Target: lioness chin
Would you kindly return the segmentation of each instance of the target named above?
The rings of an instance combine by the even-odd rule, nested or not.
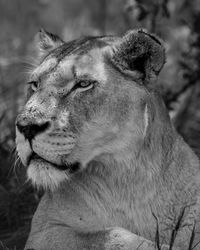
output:
[[[42,30],[38,35],[38,65],[30,74],[27,102],[16,120],[16,142],[18,154],[27,171],[28,177],[37,186],[42,186],[46,191],[33,218],[31,230],[25,249],[32,248],[39,250],[55,249],[70,250],[88,249],[106,250],[117,249],[121,250],[146,249],[155,249],[160,244],[164,250],[170,242],[174,237],[173,249],[187,250],[193,238],[193,247],[199,241],[199,218],[200,176],[199,161],[197,157],[174,129],[159,93],[156,79],[165,61],[165,54],[163,44],[157,37],[142,30],[131,31],[121,38],[109,36],[101,37],[86,37],[65,43],[58,37]],[[191,236],[195,227],[195,237]],[[157,237],[157,246],[154,244]]]

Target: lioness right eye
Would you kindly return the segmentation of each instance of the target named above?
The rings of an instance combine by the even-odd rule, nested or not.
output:
[[[39,83],[36,81],[31,81],[27,83],[31,86],[31,87],[33,91],[36,91],[39,87]]]

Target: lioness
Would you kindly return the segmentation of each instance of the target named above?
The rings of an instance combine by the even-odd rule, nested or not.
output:
[[[121,38],[109,36],[103,37],[87,37],[65,43],[58,37],[42,30],[38,35],[39,63],[30,76],[27,102],[16,120],[16,141],[18,154],[22,162],[27,168],[28,177],[36,186],[45,188],[46,191],[33,218],[31,230],[25,249],[32,248],[39,250],[83,250],[109,250],[160,249],[172,249],[172,245],[183,250],[188,249],[189,244],[195,245],[200,237],[198,233],[199,229],[200,209],[199,202],[200,176],[199,159],[174,129],[159,93],[156,79],[165,61],[165,54],[163,44],[157,37],[142,30],[131,31]]]

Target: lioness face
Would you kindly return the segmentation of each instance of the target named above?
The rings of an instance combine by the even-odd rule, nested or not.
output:
[[[111,60],[113,53],[115,53],[113,46],[119,40],[112,38],[92,38],[82,39],[67,43],[63,42],[56,37],[42,31],[40,44],[47,53],[41,57],[39,65],[35,68],[30,76],[28,94],[28,99],[22,111],[18,116],[16,122],[16,137],[17,151],[22,162],[27,168],[28,176],[36,185],[52,189],[58,186],[59,183],[67,179],[69,175],[85,168],[89,162],[97,157],[107,154],[121,156],[131,143],[139,143],[145,132],[147,123],[145,99],[147,96],[147,92],[144,87],[138,84],[142,81],[137,79],[136,75],[140,75],[141,71],[133,77],[124,76],[124,74]]]

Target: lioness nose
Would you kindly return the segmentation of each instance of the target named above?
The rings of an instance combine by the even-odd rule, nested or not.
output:
[[[20,132],[24,135],[26,139],[31,140],[38,134],[44,132],[50,125],[49,121],[42,124],[23,124],[18,121],[17,120],[16,125],[17,127]]]

